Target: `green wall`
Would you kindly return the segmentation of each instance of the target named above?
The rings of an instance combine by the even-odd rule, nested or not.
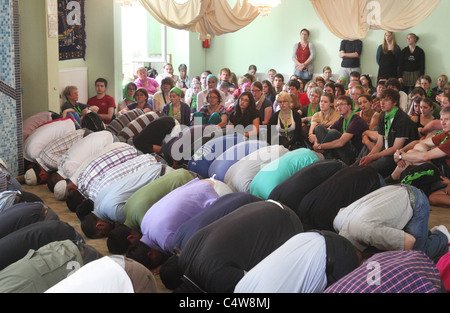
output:
[[[258,65],[258,72],[265,73],[271,67],[282,73],[291,74],[294,68],[291,59],[293,46],[299,39],[299,29],[308,28],[311,32],[310,40],[316,45],[315,73],[320,73],[323,66],[328,65],[332,67],[334,73],[338,73],[341,61],[338,56],[340,39],[333,35],[322,23],[317,16],[309,0],[282,0],[281,4],[272,11],[268,17],[259,17],[246,27],[236,32],[216,37],[211,40],[211,48],[205,49],[195,33],[167,28],[168,45],[167,53],[172,54],[172,63],[176,69],[181,62],[187,64],[189,76],[200,75],[206,68],[216,73],[223,67],[228,67],[239,76],[246,73],[249,64]],[[41,111],[50,109],[57,110],[59,105],[59,86],[58,74],[60,69],[75,67],[88,67],[88,88],[89,96],[95,95],[94,81],[98,77],[103,76],[109,81],[108,94],[114,96],[117,101],[121,100],[122,86],[121,23],[120,5],[114,0],[86,0],[85,5],[86,29],[86,60],[58,61],[57,39],[47,37],[46,0],[20,0],[21,38],[21,51],[23,86],[23,114],[24,118]],[[450,1],[442,1],[435,11],[420,25],[396,34],[398,42],[402,48],[406,46],[406,34],[413,31],[421,37],[418,43],[426,52],[426,72],[435,80],[442,73],[450,73],[450,64],[444,60],[445,52],[450,51],[450,42],[444,31],[450,27],[447,14],[450,10]],[[363,41],[362,72],[376,76],[377,68],[375,60],[376,50],[383,38],[384,30],[371,30]],[[149,26],[148,45],[150,53],[161,53],[160,35],[162,26],[149,15]]]
[[[205,67],[215,72],[219,71],[221,67],[227,66],[239,76],[246,73],[249,64],[256,64],[259,72],[267,72],[269,68],[274,68],[279,72],[289,74],[293,73],[292,51],[294,44],[299,41],[299,33],[302,28],[307,28],[311,31],[310,41],[316,45],[315,73],[320,73],[325,65],[330,65],[334,73],[338,74],[341,59],[337,56],[341,39],[333,35],[318,18],[309,0],[282,0],[280,5],[273,9],[268,17],[259,17],[246,27],[236,32],[216,37],[211,40],[211,48],[207,50]],[[450,1],[442,1],[433,13],[421,24],[403,32],[396,33],[396,38],[401,48],[406,46],[406,34],[414,31],[420,38],[418,45],[424,49],[426,54],[426,72],[432,77],[434,82],[441,73],[450,73],[450,63],[444,61],[445,52],[450,50],[450,42],[444,31],[450,27],[448,16],[450,9]],[[383,42],[384,30],[370,30],[367,36],[363,39],[362,66],[362,72],[376,76],[378,68],[375,59],[377,47]]]

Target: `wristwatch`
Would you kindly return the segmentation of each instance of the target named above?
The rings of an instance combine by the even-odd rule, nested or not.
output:
[[[398,157],[399,160],[402,160],[402,153],[400,153]]]
[[[319,150],[322,150],[321,144],[319,144],[318,147]]]

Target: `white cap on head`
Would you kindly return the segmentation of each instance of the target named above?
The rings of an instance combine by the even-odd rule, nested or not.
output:
[[[54,190],[54,194],[56,199],[62,201],[66,199],[68,193],[67,188],[67,184],[66,180],[62,180],[55,184]]]
[[[35,172],[33,168],[28,169],[24,175],[25,183],[28,185],[37,185],[37,177]]]

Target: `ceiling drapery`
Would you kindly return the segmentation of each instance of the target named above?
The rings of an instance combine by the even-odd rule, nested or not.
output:
[[[365,0],[310,0],[317,15],[330,31],[339,38],[352,40],[364,38],[370,29],[381,29],[394,32],[402,31],[419,24],[437,7],[441,0],[403,0],[399,1],[387,0],[379,0],[375,1]]]
[[[143,7],[160,23],[175,29],[182,29],[199,33],[199,39],[203,40],[224,34],[234,32],[246,26],[254,20],[259,14],[257,9],[253,6],[249,4],[247,0],[240,1],[238,0],[233,8],[229,5],[227,1],[219,0],[189,0],[182,4],[177,3],[173,0],[139,0]]]

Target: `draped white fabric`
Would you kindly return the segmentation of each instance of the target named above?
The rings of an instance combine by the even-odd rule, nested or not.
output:
[[[183,4],[177,3],[173,0],[139,0],[143,7],[160,23],[175,29],[182,29],[199,33],[199,39],[202,40],[212,38],[218,35],[234,32],[246,26],[254,20],[259,14],[257,9],[253,6],[249,4],[247,0],[240,1],[238,0],[233,8],[228,3],[226,0],[189,0]]]
[[[329,30],[339,38],[352,40],[364,38],[370,29],[381,29],[394,32],[402,31],[419,24],[437,7],[441,0],[429,0],[425,1],[421,0],[379,0],[375,1],[365,0],[310,0],[316,13]]]

